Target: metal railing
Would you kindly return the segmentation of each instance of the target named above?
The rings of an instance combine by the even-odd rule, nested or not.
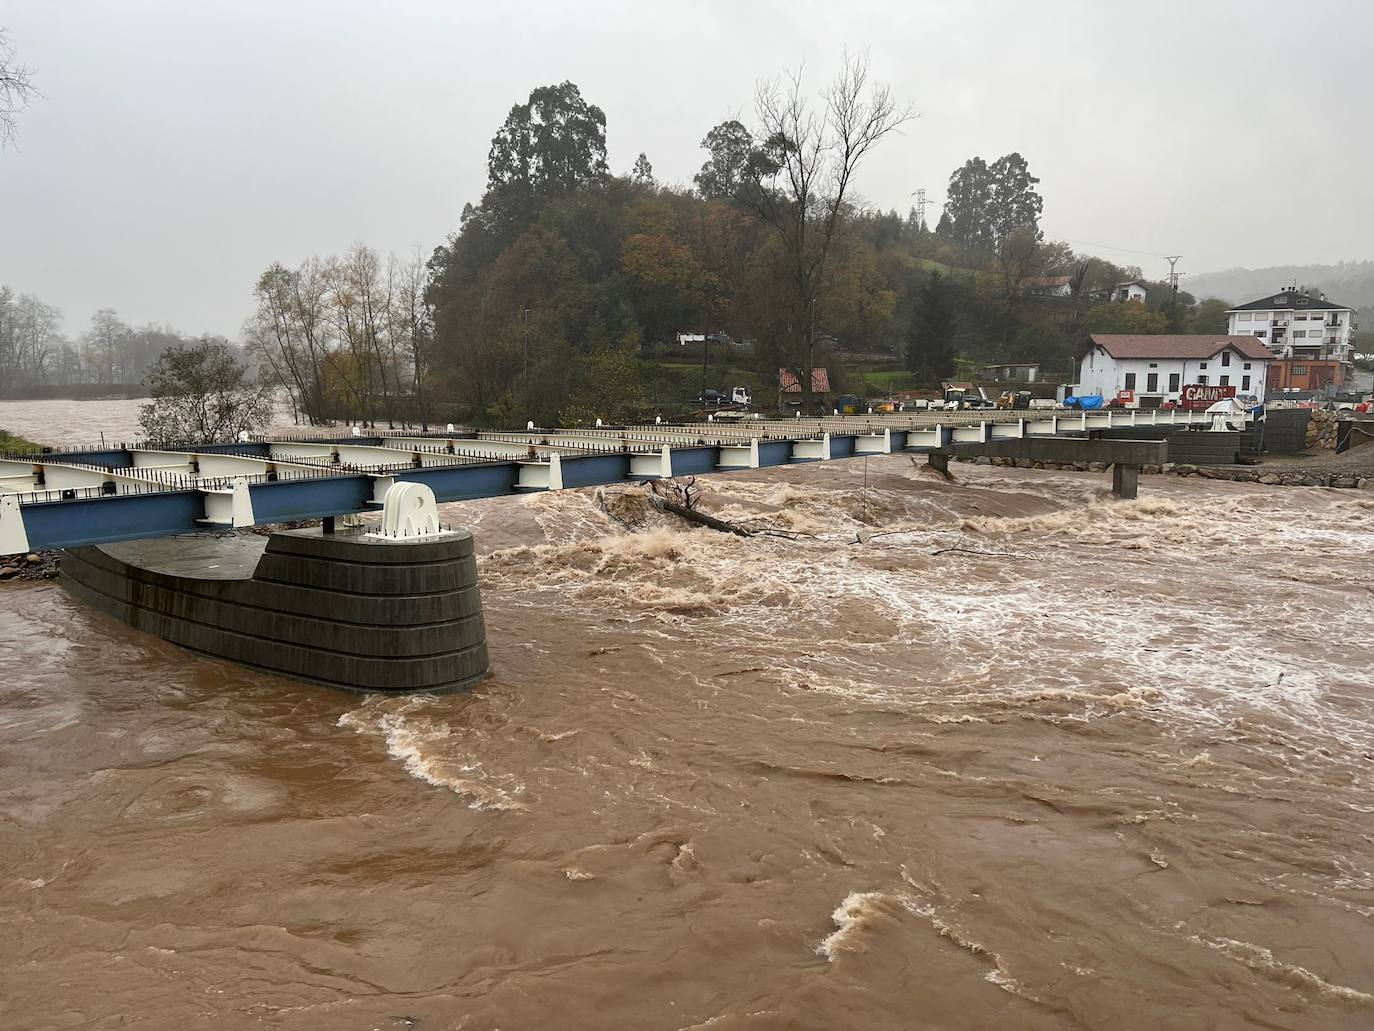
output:
[[[20,505],[47,503],[92,499],[100,499],[119,496],[164,494],[180,492],[191,488],[151,483],[107,483],[99,486],[59,488],[31,491],[9,495],[17,498]]]

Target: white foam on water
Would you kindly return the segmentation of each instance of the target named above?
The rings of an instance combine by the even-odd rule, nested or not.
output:
[[[1223,937],[1211,938],[1198,934],[1188,935],[1188,941],[1216,950],[1256,972],[1296,990],[1304,990],[1348,1001],[1374,1005],[1374,995],[1347,986],[1331,983],[1304,967],[1279,960],[1270,949],[1249,942]]]
[[[1229,728],[1237,719],[1263,713],[1336,737],[1347,750],[1374,748],[1374,720],[1358,706],[1342,705],[1330,693],[1360,674],[1361,655],[1374,650],[1374,620],[1345,620],[1338,641],[1331,638],[1332,613],[1351,604],[1350,590],[1369,591],[1358,570],[1361,557],[1374,556],[1374,535],[1361,499],[1316,497],[1300,515],[1260,494],[1222,492],[1121,502],[1062,478],[1021,485],[1020,493],[1070,506],[1035,516],[955,516],[943,525],[914,521],[902,512],[931,503],[937,492],[870,490],[870,502],[894,516],[863,543],[733,537],[664,520],[641,533],[621,533],[582,491],[532,497],[551,543],[494,552],[482,571],[508,596],[544,599],[551,590],[604,608],[610,621],[669,639],[729,640],[769,656],[779,674],[812,690],[878,704],[903,706],[938,721],[980,719],[985,709],[1003,707],[1029,714],[1048,703],[1062,719],[1065,705],[1087,720],[1128,711],[1150,718]],[[763,505],[802,512],[846,533],[864,527],[852,518],[853,489],[723,478],[708,483],[718,511],[742,518]],[[934,684],[913,678],[913,648],[936,652]],[[800,637],[808,647],[779,650],[779,642]],[[1134,553],[1167,550],[1168,562]],[[998,483],[999,505],[1013,491]]]
[[[466,799],[471,809],[510,812],[528,811],[529,806],[518,798],[525,786],[508,777],[495,777],[486,773],[480,762],[458,753],[454,746],[458,740],[450,727],[424,718],[410,719],[402,712],[374,712],[365,708],[345,713],[336,721],[339,727],[352,729],[358,733],[379,733],[384,737],[388,754],[401,762],[410,775],[434,786],[445,788]]]
[[[860,941],[860,935],[878,913],[880,904],[893,898],[878,891],[849,893],[831,915],[837,929],[816,945],[815,952],[833,963],[840,953],[864,951]]]
[[[921,917],[938,935],[990,965],[983,979],[1006,991],[1035,1001],[1035,996],[1027,991],[1009,972],[998,954],[938,913],[933,905],[907,892],[860,891],[849,893],[831,915],[837,929],[816,945],[815,952],[833,963],[842,955],[866,952],[865,933],[883,921],[895,919],[902,912]],[[903,876],[909,884],[913,884],[903,869]]]

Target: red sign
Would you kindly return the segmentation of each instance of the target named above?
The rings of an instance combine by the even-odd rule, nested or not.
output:
[[[1191,384],[1183,387],[1181,393],[1181,406],[1187,409],[1206,409],[1216,402],[1236,396],[1237,391],[1235,386]]]

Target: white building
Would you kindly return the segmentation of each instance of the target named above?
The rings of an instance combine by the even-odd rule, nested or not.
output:
[[[1117,284],[1112,288],[1111,300],[1115,302],[1136,301],[1144,302],[1147,295],[1146,287],[1138,281],[1131,281]]]
[[[1352,335],[1356,328],[1353,308],[1329,302],[1322,294],[1289,288],[1267,297],[1228,310],[1228,331],[1232,334],[1247,334],[1259,338],[1274,357],[1301,360],[1335,360],[1342,363],[1343,381],[1348,378],[1353,358]]]
[[[1036,382],[1039,377],[1040,369],[1040,363],[1005,363],[997,365],[983,365],[983,378],[997,382],[1014,381],[1030,383]]]
[[[1072,285],[1073,277],[1069,275],[1044,275],[1028,277],[1022,283],[1023,290],[1026,294],[1034,296],[1067,298],[1073,295]]]
[[[1076,396],[1100,395],[1109,400],[1130,391],[1130,405],[1143,408],[1159,407],[1166,402],[1180,402],[1183,387],[1193,385],[1234,387],[1237,396],[1251,396],[1261,403],[1264,398],[1270,352],[1251,335],[1134,335],[1092,334],[1081,358]]]

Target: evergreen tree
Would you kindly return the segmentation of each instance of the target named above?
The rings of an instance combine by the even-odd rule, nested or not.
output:
[[[632,182],[637,186],[648,188],[654,187],[655,183],[652,167],[645,153],[641,152],[638,156],[634,164],[631,176]]]
[[[933,271],[922,291],[911,321],[907,338],[905,356],[907,368],[923,383],[934,384],[954,373],[957,325],[955,301],[952,286],[946,277]]]
[[[729,120],[714,127],[701,142],[701,147],[709,151],[711,155],[694,178],[698,191],[705,199],[730,199],[735,196],[744,180],[754,148],[753,138],[748,129],[737,120]]]

